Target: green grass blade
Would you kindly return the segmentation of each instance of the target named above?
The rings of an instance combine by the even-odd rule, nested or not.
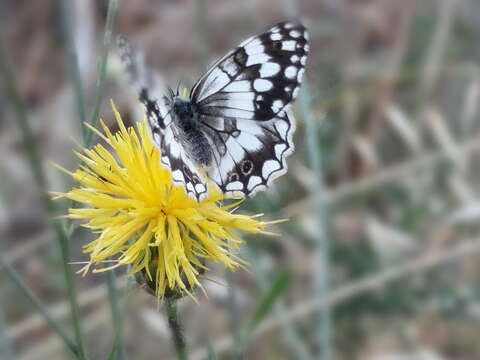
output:
[[[37,147],[36,142],[31,129],[28,123],[25,108],[18,94],[12,69],[8,59],[6,47],[2,36],[0,36],[0,73],[5,89],[6,94],[12,104],[14,113],[17,119],[16,123],[19,129],[20,136],[25,149],[26,155],[31,166],[34,178],[41,188],[45,188],[46,180],[41,166],[40,153],[36,151]]]
[[[15,358],[13,350],[8,340],[6,330],[7,326],[6,321],[4,314],[4,312],[3,303],[0,303],[0,354],[2,354],[2,359],[7,360],[14,360]]]
[[[59,336],[63,341],[67,347],[74,355],[79,356],[78,347],[70,339],[64,331],[60,326],[50,315],[39,299],[36,296],[28,287],[19,275],[10,264],[6,261],[2,255],[0,255],[0,265],[8,276],[20,291],[30,302],[33,306],[44,318],[49,325]]]
[[[230,319],[229,320],[230,330],[235,340],[234,345],[233,352],[235,355],[235,357],[239,357],[242,353],[242,349],[240,346],[241,341],[240,340],[241,334],[240,323],[240,319],[237,302],[234,282],[233,281],[233,272],[229,269],[225,269],[225,277],[227,285],[227,289],[228,299],[227,306],[229,314]]]
[[[6,93],[13,107],[16,118],[21,140],[26,151],[27,158],[35,180],[43,197],[44,204],[50,215],[55,215],[55,205],[47,193],[48,188],[40,157],[41,152],[39,150],[26,115],[25,107],[18,93],[13,70],[8,59],[6,48],[0,35],[0,75],[5,83]],[[52,222],[52,226],[55,233],[61,251],[63,271],[65,279],[67,292],[72,314],[72,319],[78,350],[78,357],[83,360],[85,356],[80,320],[79,310],[73,276],[69,263],[70,248],[68,235],[65,228],[59,222]]]
[[[246,329],[250,331],[254,330],[263,319],[271,312],[276,301],[279,297],[283,294],[290,284],[293,277],[292,272],[288,271],[284,271],[277,276],[272,283],[270,287],[261,300],[255,311],[248,322]]]
[[[315,296],[319,298],[323,298],[327,297],[330,291],[329,256],[329,242],[326,231],[326,223],[325,218],[327,214],[327,210],[324,199],[321,197],[324,193],[323,184],[322,161],[320,150],[320,142],[318,136],[318,130],[315,117],[311,110],[311,90],[306,79],[304,79],[302,93],[299,99],[299,106],[302,116],[305,121],[306,138],[309,161],[312,169],[315,175],[315,193],[311,195],[315,198],[315,215],[317,219],[315,232],[319,235],[315,238],[316,249],[315,253],[316,257],[314,273],[314,288]],[[324,360],[328,360],[332,358],[332,342],[333,324],[331,320],[331,312],[329,306],[323,308],[319,315],[318,328],[315,330],[318,336],[321,352],[320,358]]]
[[[275,314],[273,316],[277,317],[281,322],[280,328],[281,327],[285,341],[292,348],[294,359],[303,360],[313,360],[314,356],[310,352],[310,350],[304,338],[299,332],[297,327],[289,315],[285,305],[281,298],[276,303],[274,307]],[[259,252],[254,250],[247,242],[245,254],[241,257],[246,259],[251,266],[252,273],[256,274],[255,279],[258,285],[262,289],[265,291],[268,287],[268,280],[266,272],[260,264],[259,257]],[[266,212],[274,211],[273,207]]]
[[[294,275],[289,271],[285,271],[278,274],[271,284],[269,288],[260,301],[256,309],[245,326],[241,329],[239,338],[235,340],[239,343],[234,346],[239,348],[240,352],[235,355],[235,359],[245,359],[245,352],[249,342],[249,337],[252,332],[265,317],[271,312],[276,301],[284,292],[288,287]]]

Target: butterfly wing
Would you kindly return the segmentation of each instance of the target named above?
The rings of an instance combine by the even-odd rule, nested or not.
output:
[[[118,47],[120,51],[120,57],[125,66],[131,82],[139,93],[139,99],[144,105],[151,132],[152,138],[155,144],[161,151],[161,164],[170,170],[174,184],[183,186],[187,194],[198,201],[203,200],[207,195],[208,191],[206,182],[202,180],[202,177],[194,164],[187,154],[170,116],[168,106],[163,99],[160,99],[154,95],[158,93],[153,82],[154,76],[146,65],[143,57],[133,46],[127,38],[119,36],[117,40]]]
[[[194,87],[191,93],[191,101],[195,104],[204,131],[208,136],[214,152],[214,164],[207,173],[223,192],[244,196],[249,196],[257,190],[269,185],[273,179],[286,172],[286,158],[293,150],[292,136],[294,131],[294,119],[289,109],[299,90],[309,49],[307,32],[303,24],[292,22],[282,22],[262,34],[249,38],[238,47],[216,62]]]
[[[199,202],[208,196],[208,187],[202,176],[197,168],[186,152],[185,147],[181,141],[174,125],[167,127],[164,131],[162,136],[156,137],[154,133],[154,141],[161,151],[161,164],[171,171],[173,183],[177,185],[183,185],[187,194]]]

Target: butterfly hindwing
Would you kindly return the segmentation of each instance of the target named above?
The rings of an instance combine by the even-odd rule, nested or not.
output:
[[[120,57],[129,76],[129,80],[135,88],[139,95],[139,100],[144,104],[148,120],[152,131],[159,132],[159,128],[165,128],[165,120],[164,118],[167,110],[155,95],[155,90],[154,77],[146,63],[143,54],[137,51],[131,42],[125,37],[121,35],[117,37],[117,45],[120,52]]]
[[[152,138],[156,147],[160,149],[162,165],[169,169],[172,175],[172,179],[175,184],[183,186],[187,194],[198,201],[201,201],[207,194],[207,185],[200,174],[198,170],[188,156],[184,146],[175,132],[175,128],[172,122],[171,113],[168,109],[168,104],[165,104],[163,100],[159,100],[155,95],[155,84],[152,83],[152,77],[142,55],[136,51],[132,44],[124,36],[119,36],[117,42],[122,62],[124,63],[131,82],[137,90],[139,95],[139,99],[144,105],[151,132]]]
[[[273,180],[287,171],[286,157],[293,152],[294,148],[292,137],[295,129],[293,115],[290,111],[281,111],[272,121],[264,122],[243,121],[234,119],[225,119],[214,127],[209,127],[206,132],[211,140],[214,157],[214,164],[208,171],[208,176],[220,189],[224,193],[243,197],[252,195],[270,185]]]
[[[198,201],[204,200],[208,193],[208,187],[202,176],[197,168],[186,152],[185,147],[181,140],[175,132],[175,126],[168,126],[162,135],[156,139],[154,134],[155,143],[159,146],[161,153],[161,164],[171,171],[173,183],[175,184],[184,186],[186,194]]]

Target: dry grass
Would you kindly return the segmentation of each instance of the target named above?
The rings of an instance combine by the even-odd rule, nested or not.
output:
[[[266,213],[269,218],[286,217],[291,220],[273,229],[285,235],[279,238],[250,238],[244,255],[252,265],[252,272],[236,272],[231,279],[239,319],[250,317],[277,272],[290,268],[296,277],[274,311],[252,334],[248,359],[310,359],[319,355],[316,315],[325,308],[331,310],[332,347],[338,359],[383,359],[429,352],[440,359],[476,359],[480,357],[477,341],[479,289],[478,242],[480,143],[479,108],[480,94],[480,29],[477,24],[480,8],[476,0],[445,0],[345,2],[304,0],[280,5],[274,0],[244,2],[210,0],[193,2],[120,2],[116,23],[117,31],[130,35],[146,52],[171,85],[179,78],[191,84],[202,69],[200,62],[212,60],[246,36],[296,11],[305,16],[312,35],[312,55],[307,68],[311,102],[297,104],[297,151],[289,160],[290,173],[278,180],[272,190],[244,203],[247,210]],[[52,0],[41,0],[43,6],[7,0],[4,27],[21,97],[40,151],[36,155],[43,166],[50,160],[74,169],[70,137],[80,138],[78,102],[68,71],[66,51],[58,34],[63,32]],[[70,326],[70,307],[62,286],[61,268],[40,193],[31,176],[17,137],[13,111],[6,97],[0,97],[0,177],[0,230],[3,236],[2,251],[60,324]],[[225,287],[206,280],[209,298],[199,295],[200,305],[186,299],[179,303],[192,359],[207,359],[206,343],[211,343],[220,358],[232,358],[235,341],[231,334],[229,297]],[[124,277],[118,279],[128,359],[173,358],[173,353],[163,314],[155,314],[156,301],[138,287],[128,291]],[[6,277],[0,277],[1,307],[6,319],[6,336],[18,359],[69,359],[59,340],[23,298],[18,296]],[[113,337],[107,288],[103,276],[75,277],[86,343],[91,358],[107,358]],[[100,46],[107,12],[103,2],[86,1],[72,8],[72,16],[76,21],[72,34],[81,63],[79,70],[88,115],[95,109],[95,67],[98,52],[92,41]],[[111,54],[103,99],[114,98],[125,117],[135,121],[141,111],[126,85],[115,54]],[[319,216],[330,245],[329,264],[331,290],[321,296],[314,290]],[[318,173],[312,170],[305,138],[307,117],[320,138],[315,150],[321,153],[323,190],[320,194]],[[78,228],[71,237],[71,260],[82,261],[81,247],[90,235]],[[62,189],[68,186],[61,175],[45,165],[49,189]],[[225,283],[223,270],[214,266],[209,276]],[[111,125],[110,112],[104,103],[99,112]],[[320,198],[326,211],[316,214],[315,205]]]

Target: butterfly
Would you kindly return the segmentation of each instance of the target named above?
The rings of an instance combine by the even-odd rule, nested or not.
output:
[[[161,164],[170,170],[174,184],[184,186],[186,193],[199,202],[207,197],[209,184],[214,184],[226,195],[249,197],[258,191],[269,186],[274,179],[287,171],[286,157],[295,150],[292,138],[295,128],[295,121],[290,107],[298,94],[309,50],[307,29],[300,22],[286,21],[278,24],[264,32],[249,38],[214,63],[193,87],[188,98],[184,98],[169,88],[168,95],[158,98],[150,89],[151,76],[142,57],[125,37],[119,36],[117,41],[121,59],[132,81],[137,87],[140,101],[144,104],[154,143],[161,150]]]

